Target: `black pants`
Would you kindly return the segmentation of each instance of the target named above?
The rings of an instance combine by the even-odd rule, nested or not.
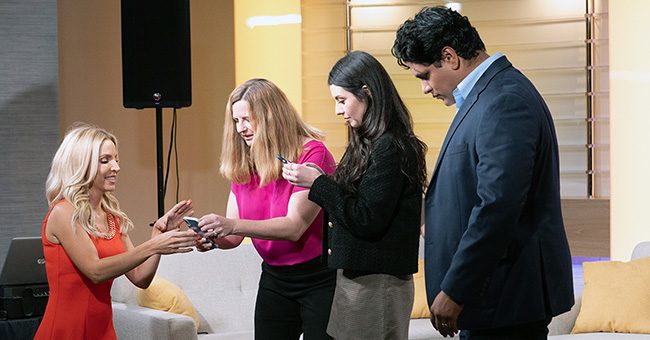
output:
[[[321,264],[320,256],[307,262],[291,266],[273,266],[263,263],[256,304],[255,315],[255,340],[290,340],[297,339],[304,333],[303,340],[309,340],[332,339],[326,332],[336,281],[336,272]]]
[[[478,330],[462,330],[460,333],[460,339],[463,340],[546,340],[548,337],[548,324],[551,322],[551,318],[542,320],[513,326],[492,329]]]

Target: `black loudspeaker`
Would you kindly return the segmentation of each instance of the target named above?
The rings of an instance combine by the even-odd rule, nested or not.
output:
[[[127,108],[186,107],[191,105],[191,88],[190,19],[189,0],[121,0],[121,9],[123,92],[123,105]]]

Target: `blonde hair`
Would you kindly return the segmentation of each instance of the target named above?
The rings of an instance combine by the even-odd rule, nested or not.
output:
[[[63,198],[72,204],[75,208],[72,218],[72,227],[78,222],[88,234],[97,237],[108,236],[94,227],[94,219],[89,200],[89,190],[98,172],[100,149],[103,142],[107,140],[112,141],[117,149],[117,140],[114,135],[103,129],[83,123],[76,123],[67,133],[53,158],[51,168],[46,181],[46,197],[50,206]],[[134,225],[125,213],[120,210],[119,202],[112,192],[105,192],[100,203],[103,209],[117,218],[120,226],[120,233],[127,233]]]
[[[273,83],[265,79],[256,78],[248,80],[233,90],[229,97],[226,107],[220,170],[221,174],[229,180],[238,183],[249,183],[252,173],[257,173],[260,179],[260,187],[279,178],[281,174],[282,164],[274,157],[277,153],[290,160],[295,160],[302,152],[305,138],[323,140],[323,135],[319,130],[304,123],[284,93]],[[241,136],[237,133],[232,114],[232,105],[241,100],[247,101],[250,109],[249,116],[254,131],[254,143],[249,147]]]

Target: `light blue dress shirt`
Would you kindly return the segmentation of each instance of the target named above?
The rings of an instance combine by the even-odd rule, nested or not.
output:
[[[497,52],[485,60],[461,81],[454,90],[452,94],[455,99],[456,105],[456,112],[458,112],[462,106],[463,103],[472,89],[476,83],[493,62],[503,56],[502,52]]]

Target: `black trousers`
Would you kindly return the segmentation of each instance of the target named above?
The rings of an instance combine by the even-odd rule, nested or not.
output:
[[[318,257],[307,262],[291,266],[273,266],[263,263],[255,311],[255,340],[296,340],[304,333],[303,340],[331,340],[326,331],[336,283],[336,271],[329,269],[321,263],[321,259]]]
[[[462,330],[460,333],[460,339],[463,340],[546,340],[548,337],[548,326],[551,320],[550,318],[542,320],[518,325],[499,328],[479,330]]]

